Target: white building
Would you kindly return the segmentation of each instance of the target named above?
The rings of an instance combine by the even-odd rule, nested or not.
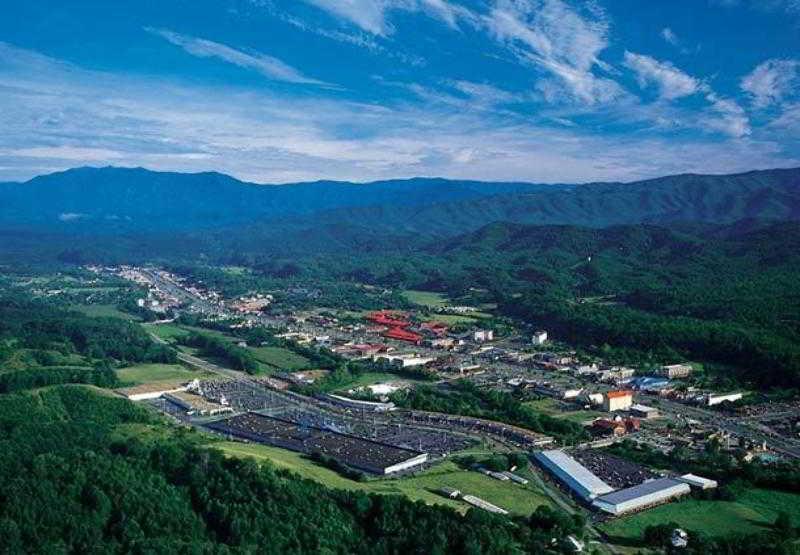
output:
[[[743,398],[743,393],[733,393],[731,394],[714,395],[710,394],[706,397],[705,402],[707,406],[712,406],[720,404],[724,402],[734,402],[739,400]]]
[[[605,394],[604,401],[604,410],[611,412],[630,409],[633,403],[633,396],[631,391],[610,391]]]
[[[548,335],[546,331],[542,330],[538,330],[533,334],[532,339],[532,343],[535,345],[541,345],[545,344],[548,340]]]
[[[435,360],[434,358],[423,357],[417,354],[383,354],[375,357],[375,360],[386,360],[391,364],[400,368],[405,368],[417,366],[423,366]]]
[[[473,335],[473,340],[477,342],[492,341],[493,339],[493,330],[476,330]]]
[[[619,515],[654,506],[690,493],[690,488],[687,484],[671,478],[660,478],[598,497],[593,502],[593,506],[602,511],[615,515]]]
[[[591,500],[599,496],[612,492],[614,489],[573,458],[561,450],[551,450],[535,453],[534,457],[539,463],[580,497],[586,500]]]
[[[686,474],[676,478],[677,480],[685,483],[692,487],[702,490],[713,489],[717,487],[718,485],[717,481],[692,474]]]

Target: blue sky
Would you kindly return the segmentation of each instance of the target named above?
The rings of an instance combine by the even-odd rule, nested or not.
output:
[[[724,173],[759,168],[800,166],[800,0],[143,0],[135,2],[22,0],[5,3],[0,33],[0,180],[18,180],[79,165],[139,166],[174,171],[220,171],[248,180],[273,183],[320,179],[368,180],[417,176],[548,182],[627,180],[684,172]]]

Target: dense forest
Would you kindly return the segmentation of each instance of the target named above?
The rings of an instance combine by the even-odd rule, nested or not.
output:
[[[582,522],[542,507],[528,518],[511,519],[472,509],[464,517],[450,509],[412,502],[400,496],[377,496],[328,489],[298,476],[250,461],[223,457],[221,453],[202,447],[196,433],[166,429],[151,412],[124,400],[107,397],[79,386],[62,386],[41,391],[0,396],[0,474],[6,478],[0,482],[0,539],[4,552],[155,553],[228,553],[232,552],[289,553],[440,553],[496,554],[562,552],[561,545],[550,540],[582,532]],[[130,427],[156,429],[160,432],[138,439],[123,432]]]

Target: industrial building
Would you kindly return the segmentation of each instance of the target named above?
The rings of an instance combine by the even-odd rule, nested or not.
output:
[[[717,481],[692,474],[686,474],[676,478],[676,480],[683,482],[694,488],[702,490],[715,489],[718,485]]]
[[[651,507],[690,493],[690,485],[672,478],[661,478],[642,483],[642,484],[597,497],[592,504],[595,508],[613,515],[619,515]]]
[[[602,495],[612,492],[613,488],[607,484],[570,456],[559,450],[549,450],[540,452],[534,454],[534,458],[545,468],[577,495],[585,500],[592,500]]]

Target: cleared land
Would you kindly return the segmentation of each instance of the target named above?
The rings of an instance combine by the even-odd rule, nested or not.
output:
[[[416,290],[406,290],[401,294],[410,302],[419,305],[433,308],[445,306],[448,302],[448,297],[441,293]]]
[[[267,366],[266,370],[293,371],[310,368],[310,361],[304,357],[287,349],[279,347],[267,347],[250,348],[250,350],[259,362]]]
[[[260,445],[229,442],[219,442],[212,445],[231,455],[239,457],[246,456],[269,462],[280,468],[288,469],[306,478],[312,479],[332,488],[358,490],[371,493],[405,495],[409,499],[450,506],[464,513],[470,507],[464,503],[448,499],[435,493],[440,487],[451,487],[477,496],[517,514],[528,515],[540,505],[549,505],[549,501],[542,492],[530,485],[524,486],[496,480],[475,472],[462,470],[451,462],[444,462],[416,476],[396,479],[385,479],[357,482],[345,478],[333,471],[318,465],[299,454],[278,448]]]
[[[136,385],[140,384],[164,381],[186,380],[187,381],[206,377],[210,374],[203,372],[191,370],[181,365],[157,364],[143,364],[120,369],[116,371],[118,378],[127,385],[132,384]]]
[[[736,501],[700,501],[692,499],[660,506],[644,512],[614,520],[600,526],[603,531],[608,534],[612,542],[624,545],[638,545],[647,526],[671,522],[675,522],[685,529],[702,533],[711,536],[722,536],[739,533],[748,534],[763,531],[773,523],[781,511],[788,513],[796,526],[800,524],[800,495],[761,489],[751,489],[743,492]]]
[[[601,412],[581,409],[564,411],[559,408],[559,404],[557,400],[546,398],[548,399],[540,399],[526,402],[525,405],[536,411],[553,417],[580,423],[600,417],[606,414]]]
[[[118,318],[130,321],[135,321],[140,320],[136,317],[120,310],[115,306],[110,304],[91,304],[87,305],[73,305],[71,308],[84,314],[91,317],[111,317]]]

